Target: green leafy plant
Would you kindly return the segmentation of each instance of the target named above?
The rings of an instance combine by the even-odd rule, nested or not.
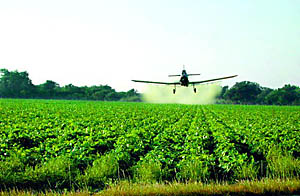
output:
[[[137,182],[152,183],[161,181],[162,173],[162,165],[158,160],[152,159],[147,159],[149,160],[145,160],[138,162],[138,164],[133,168],[134,172],[134,180]]]

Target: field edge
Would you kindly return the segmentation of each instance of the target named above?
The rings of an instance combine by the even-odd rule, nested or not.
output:
[[[57,192],[54,190],[48,190],[43,192],[39,192],[27,190],[26,191],[14,189],[9,191],[0,191],[0,195],[6,196],[11,195],[47,195],[45,196],[54,195],[74,195],[78,196],[89,195],[105,196],[112,195],[126,195],[130,196],[141,195],[149,196],[158,195],[165,196],[178,195],[186,195],[184,196],[193,195],[296,195],[300,194],[300,179],[297,178],[293,179],[272,179],[264,178],[266,179],[249,181],[249,180],[242,181],[232,184],[228,184],[227,182],[211,183],[207,184],[199,182],[192,182],[182,183],[178,182],[166,183],[155,183],[151,184],[143,183],[133,183],[127,180],[118,182],[99,192],[91,192],[86,190],[68,191],[63,191]]]
[[[300,194],[300,179],[266,179],[268,178],[257,181],[240,181],[231,185],[226,182],[218,183],[212,183],[206,184],[198,182],[192,182],[182,183],[176,182],[164,184],[149,184],[131,183],[127,181],[122,182],[111,187],[99,193],[99,195],[262,195],[269,194],[267,195],[296,194]]]

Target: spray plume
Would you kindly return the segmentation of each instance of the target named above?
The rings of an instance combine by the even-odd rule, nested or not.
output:
[[[176,90],[176,94],[173,94],[173,86],[165,86],[151,85],[147,85],[142,97],[144,102],[155,103],[169,103],[192,104],[212,104],[214,103],[216,98],[221,92],[222,88],[219,83],[211,83],[213,84],[209,84],[199,85],[197,87],[197,93],[194,93],[193,88],[191,87],[185,88],[187,87],[177,87]]]

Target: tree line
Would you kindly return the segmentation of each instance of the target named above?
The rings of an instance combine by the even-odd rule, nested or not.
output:
[[[69,84],[61,87],[59,84],[51,80],[47,80],[45,83],[38,85],[34,85],[29,77],[29,75],[27,72],[9,71],[6,69],[1,69],[0,72],[1,76],[0,81],[0,98],[29,98],[52,99],[65,99],[88,100],[115,101],[139,101],[141,100],[140,96],[134,88],[126,92],[118,92],[114,89],[107,85],[102,85],[87,87],[88,86],[79,87],[72,84]]]
[[[227,86],[222,87],[222,91],[218,98],[218,102],[221,103],[247,104],[272,105],[300,105],[300,89],[298,86],[287,84],[282,87],[283,88],[273,89],[265,87],[261,87],[258,83],[247,81],[238,82],[230,88]]]
[[[141,101],[141,96],[134,88],[126,92],[118,92],[110,86],[106,85],[91,86],[89,87],[86,86],[80,87],[70,84],[61,87],[59,84],[51,80],[47,80],[45,83],[38,85],[33,84],[27,72],[9,71],[6,69],[0,69],[0,98],[31,98],[54,99],[69,99],[90,100],[113,101]],[[273,89],[265,87],[261,87],[258,83],[247,81],[238,82],[230,88],[227,86],[222,87],[222,92],[217,98],[217,103],[244,104],[280,105],[300,105],[300,88],[297,86],[288,84],[281,88]]]

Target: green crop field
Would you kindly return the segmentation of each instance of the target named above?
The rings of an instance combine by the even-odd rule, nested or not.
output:
[[[76,189],[101,190],[106,188],[109,184],[124,180],[135,182],[151,183],[173,181],[182,182],[193,181],[207,183],[221,181],[225,181],[229,183],[241,180],[252,180],[266,178],[299,179],[300,171],[300,107],[260,106],[226,105],[196,105],[160,104],[80,101],[26,100],[0,99],[0,189],[20,188],[43,189]]]

